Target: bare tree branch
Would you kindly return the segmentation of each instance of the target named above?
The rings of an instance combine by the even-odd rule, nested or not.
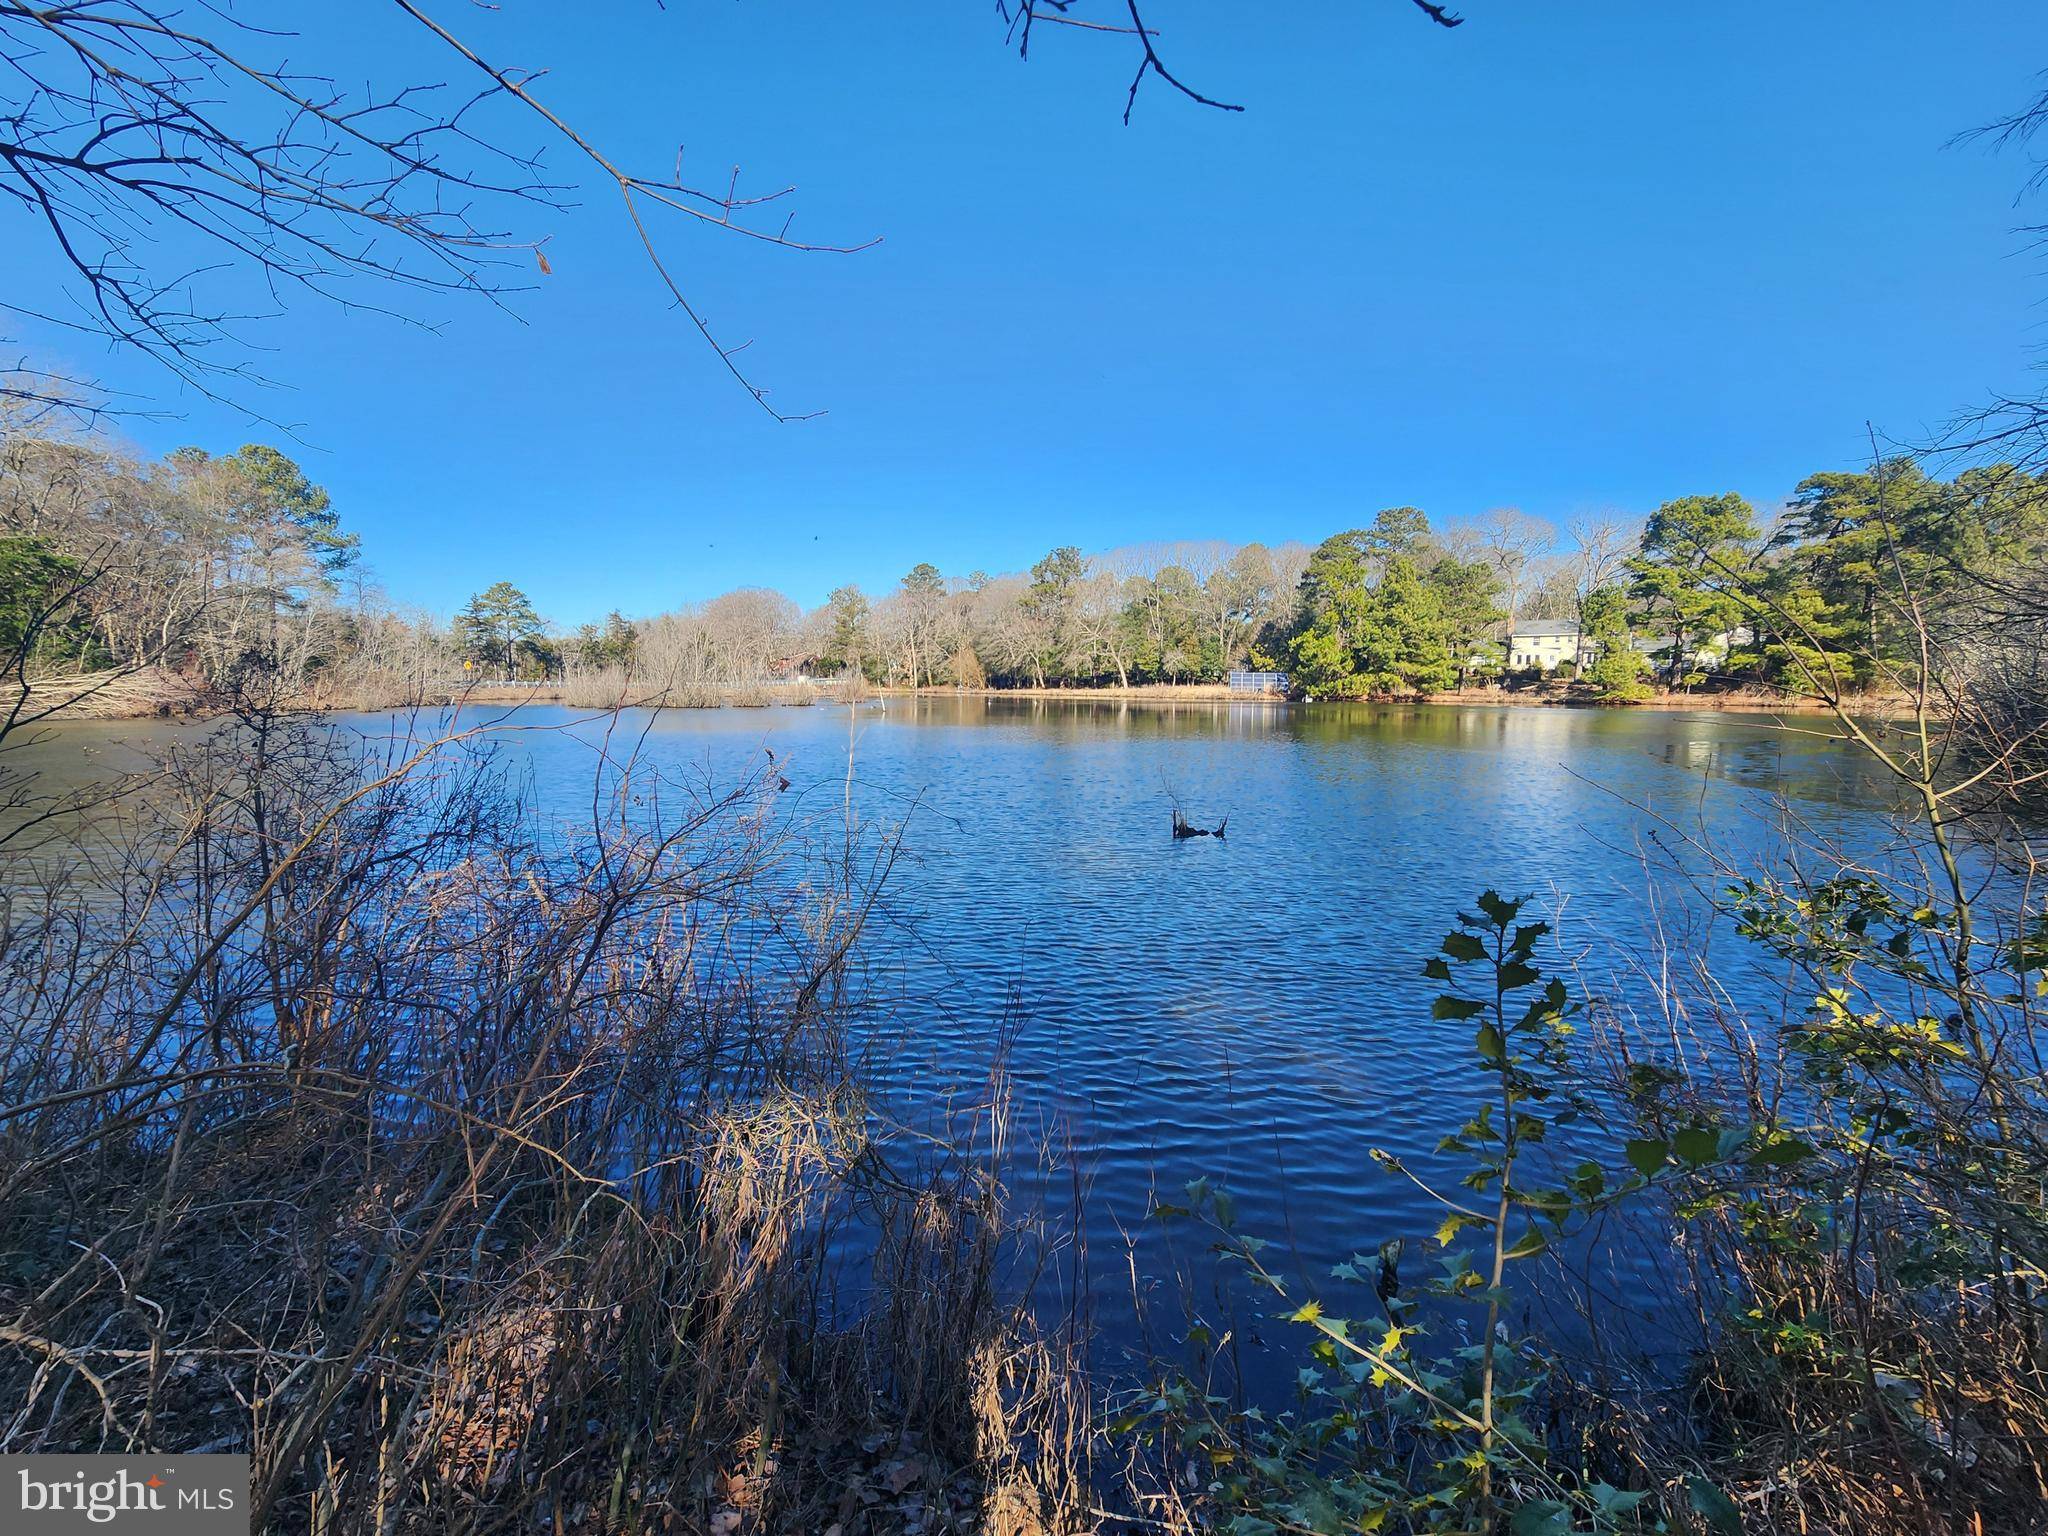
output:
[[[262,56],[284,36],[226,16],[209,36],[185,29],[158,0],[0,0],[0,206],[11,204],[43,236],[77,284],[72,318],[39,315],[11,296],[3,306],[143,352],[199,393],[238,404],[241,387],[266,383],[249,368],[238,328],[253,317],[201,299],[200,292],[228,278],[254,277],[275,312],[295,290],[357,310],[425,324],[393,291],[504,303],[530,262],[545,276],[544,239],[518,235],[486,209],[566,209],[566,188],[542,177],[538,155],[505,149],[502,124],[486,130],[478,115],[508,102],[536,114],[619,184],[634,228],[665,287],[753,398],[778,419],[763,390],[745,377],[670,275],[637,206],[654,202],[729,233],[801,251],[858,249],[806,243],[752,219],[788,194],[740,196],[736,172],[722,192],[629,175],[533,95],[534,73],[497,67],[409,2],[397,9],[487,78],[473,95],[433,82],[357,91]],[[19,369],[0,378],[19,399],[89,410],[90,389],[52,391],[22,383]],[[203,253],[189,267],[167,267],[157,247],[166,240]]]

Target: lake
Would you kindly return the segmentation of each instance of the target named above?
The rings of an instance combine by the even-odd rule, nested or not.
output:
[[[1230,1186],[1244,1227],[1293,1244],[1310,1272],[1395,1234],[1426,1235],[1437,1222],[1426,1196],[1372,1166],[1374,1146],[1423,1165],[1479,1093],[1467,1025],[1432,1024],[1423,962],[1481,889],[1532,895],[1559,924],[1559,954],[1578,956],[1582,983],[1659,1032],[1659,933],[1709,945],[1739,1000],[1771,1015],[1799,1004],[1669,871],[1690,832],[1746,859],[1772,861],[1804,837],[1872,847],[1883,836],[1885,787],[1854,754],[1760,716],[1545,708],[1251,703],[1153,706],[1093,701],[893,697],[861,705],[629,715],[612,744],[637,736],[641,758],[692,777],[731,782],[773,756],[791,784],[785,815],[826,827],[840,819],[851,753],[853,802],[863,819],[900,828],[903,848],[870,936],[878,1072],[892,1100],[914,1117],[952,1088],[974,1089],[1005,1044],[1022,1145],[1056,1150],[1051,1171],[1020,1154],[1016,1198],[1081,1218],[1066,1258],[1103,1314],[1128,1308],[1127,1232],[1145,1274],[1170,1267],[1145,1211],[1198,1175]],[[509,717],[520,727],[501,747],[544,811],[587,817],[600,726],[574,710],[528,705]],[[59,728],[20,760],[62,782],[107,771],[129,745],[197,727],[129,723]],[[1224,839],[1170,836],[1175,801],[1201,827],[1228,821]],[[389,718],[361,715],[337,723],[374,739],[391,733]],[[1823,718],[1793,716],[1801,732],[1823,731]]]

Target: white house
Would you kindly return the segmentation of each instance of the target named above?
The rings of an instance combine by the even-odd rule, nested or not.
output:
[[[1571,620],[1522,620],[1497,642],[1505,649],[1506,670],[1552,672],[1568,662],[1581,672],[1599,655],[1599,642],[1582,635],[1578,624]],[[1688,650],[1683,664],[1690,670],[1717,671],[1735,647],[1752,643],[1752,632],[1745,627],[1703,638]],[[1669,637],[1637,636],[1631,646],[1654,666],[1668,666],[1673,639]],[[1499,659],[1474,656],[1469,664],[1477,669]]]
[[[1592,659],[1594,645],[1582,637],[1579,624],[1571,620],[1523,620],[1517,622],[1504,638],[1507,669],[1515,671],[1535,669],[1547,673],[1568,662],[1581,668]]]
[[[1756,632],[1749,626],[1739,626],[1734,629],[1703,637],[1686,651],[1681,664],[1685,670],[1708,672],[1721,670],[1736,647],[1754,645]],[[1668,634],[1661,636],[1641,636],[1632,641],[1633,648],[1660,670],[1669,668],[1676,640]]]

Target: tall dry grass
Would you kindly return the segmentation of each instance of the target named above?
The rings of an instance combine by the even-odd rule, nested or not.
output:
[[[1055,1456],[1080,1421],[1065,1365],[1025,1328],[1003,1279],[1019,1234],[1000,1203],[981,1121],[906,1157],[867,1100],[847,1018],[861,991],[860,940],[872,885],[795,879],[793,832],[768,781],[694,798],[643,770],[596,781],[588,825],[566,833],[511,797],[482,737],[384,744],[367,763],[325,733],[262,714],[175,752],[145,789],[55,829],[77,858],[8,886],[0,910],[0,1451],[246,1450],[254,1459],[252,1528],[340,1535],[424,1531],[1048,1530],[1069,1516],[1078,1486]]]

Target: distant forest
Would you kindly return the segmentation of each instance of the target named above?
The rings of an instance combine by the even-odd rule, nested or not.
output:
[[[1858,473],[1816,472],[1768,515],[1733,493],[1679,496],[1640,519],[1590,515],[1560,527],[1509,508],[1438,523],[1414,506],[1382,510],[1314,545],[1187,541],[1091,553],[1059,546],[1025,572],[954,574],[920,562],[884,593],[843,585],[811,611],[770,588],[745,588],[672,611],[565,627],[546,620],[509,572],[445,621],[388,603],[369,579],[341,510],[284,452],[258,444],[220,455],[189,447],[148,463],[90,436],[53,434],[14,421],[0,440],[0,651],[24,685],[156,668],[203,692],[230,696],[254,685],[288,697],[412,697],[453,680],[584,679],[650,698],[805,675],[891,686],[1032,687],[1208,683],[1241,666],[1288,673],[1296,690],[1322,698],[1427,694],[1508,676],[1506,635],[1537,619],[1577,624],[1583,650],[1563,667],[1591,695],[1620,700],[1714,680],[1840,696],[1888,689],[1912,663],[1918,611],[2017,687],[2037,687],[2034,645],[1982,594],[2002,591],[2033,613],[2048,560],[2048,499],[2041,479],[2005,466],[1978,467],[1941,481],[1903,457]]]

